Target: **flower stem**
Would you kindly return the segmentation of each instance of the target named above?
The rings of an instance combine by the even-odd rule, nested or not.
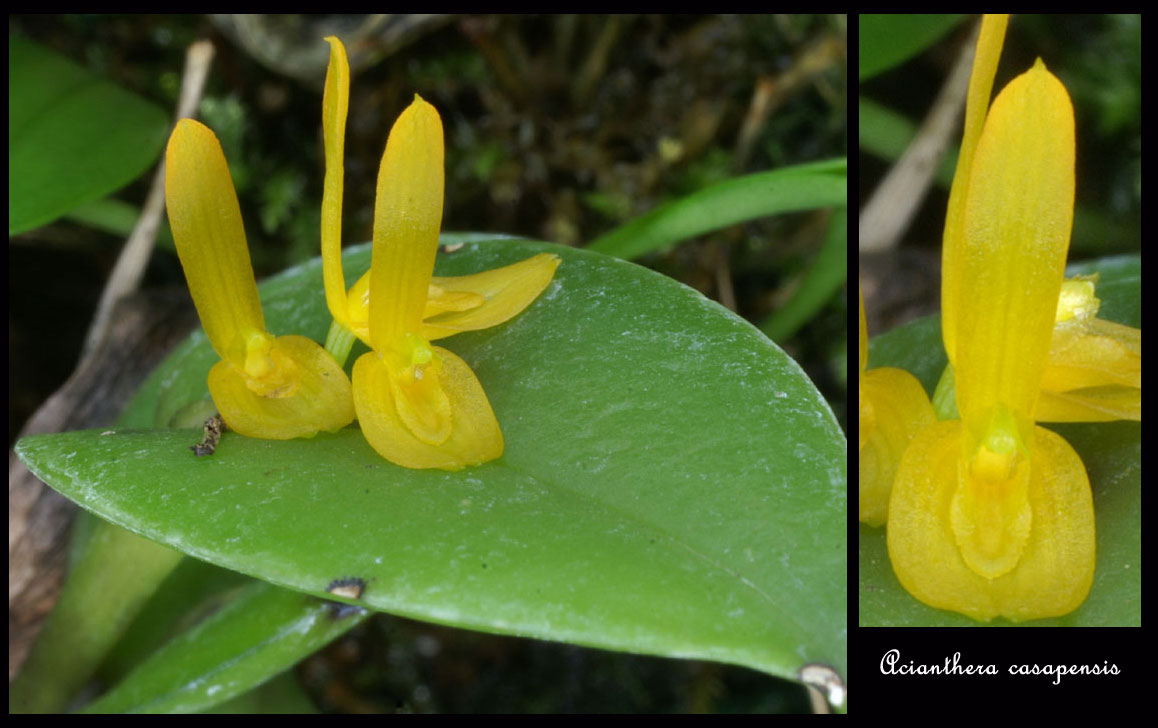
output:
[[[334,319],[332,323],[326,339],[325,348],[333,357],[340,367],[344,367],[356,338],[353,332]]]
[[[955,376],[952,364],[947,364],[938,383],[932,399],[933,410],[939,421],[959,419],[960,417],[957,407],[955,392]]]

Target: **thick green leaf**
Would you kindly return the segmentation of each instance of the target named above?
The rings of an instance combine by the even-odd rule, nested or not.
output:
[[[746,221],[771,215],[832,206],[844,206],[847,202],[846,159],[840,158],[751,174],[716,183],[678,200],[667,203],[591,242],[588,249],[626,259],[633,259],[703,233]]]
[[[49,50],[19,36],[9,36],[9,236],[49,223],[80,205],[108,195],[134,179],[158,158],[168,128],[168,116],[158,107],[70,62]]]
[[[1097,543],[1096,576],[1088,599],[1079,609],[1064,617],[1023,623],[1038,626],[1140,626],[1140,526],[1141,469],[1140,422],[1080,424],[1041,424],[1063,435],[1083,459],[1090,479],[1095,507]],[[897,581],[889,560],[884,529],[861,525],[859,532],[859,619],[861,626],[966,626],[979,624],[955,613],[930,608],[910,596]],[[872,343],[869,367],[897,366],[914,373],[931,395],[947,361],[941,341],[939,317],[924,318],[876,338]],[[1102,301],[1099,317],[1140,327],[1140,258],[1131,256],[1101,260],[1070,267],[1068,275],[1100,272],[1097,294]],[[990,624],[1007,626],[1012,623],[998,618]]]
[[[916,55],[937,41],[966,16],[958,14],[929,15],[911,14],[860,14],[859,19],[859,80],[864,80],[895,66]]]
[[[335,606],[309,596],[289,591],[255,580],[222,609],[167,644],[142,663],[111,691],[86,707],[84,712],[105,713],[145,712],[150,713],[200,711],[244,693],[283,671],[365,619],[370,612],[354,609],[355,613],[343,614]]]
[[[203,559],[299,591],[322,595],[333,578],[355,575],[368,581],[363,602],[374,609],[464,627],[640,652],[734,662],[792,679],[805,662],[845,666],[846,483],[844,438],[830,410],[799,367],[755,328],[690,289],[637,266],[590,252],[531,242],[442,236],[464,246],[439,258],[438,273],[457,274],[487,269],[549,250],[564,258],[553,283],[526,312],[502,326],[449,339],[446,345],[468,361],[483,384],[505,433],[506,451],[500,460],[457,473],[406,470],[383,461],[354,427],[307,441],[273,442],[226,433],[214,456],[197,459],[189,451],[197,430],[82,432],[25,438],[17,452],[43,480],[106,519]],[[199,332],[156,371],[122,419],[129,427],[182,420],[205,395],[205,376],[216,357]],[[274,333],[294,331],[322,340],[329,324],[317,260],[262,285],[267,322]],[[345,255],[348,280],[368,267],[370,249],[364,245]]]

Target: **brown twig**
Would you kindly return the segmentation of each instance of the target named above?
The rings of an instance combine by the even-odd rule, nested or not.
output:
[[[773,113],[796,93],[807,87],[819,76],[843,60],[846,53],[845,43],[840,38],[829,35],[813,41],[794,60],[791,67],[784,72],[775,76],[768,74],[761,76],[756,83],[738,138],[733,159],[733,168],[737,170],[744,169],[754,144]]]
[[[83,360],[107,334],[111,312],[121,298],[137,289],[152,252],[164,207],[164,189],[165,167],[163,159],[156,170],[150,190],[141,214],[122,251],[103,291],[82,352]],[[193,116],[200,101],[214,52],[212,44],[205,39],[191,44],[186,55],[186,63],[176,115],[176,120]]]
[[[959,127],[962,107],[967,92],[978,28],[978,24],[969,41],[965,43],[950,73],[914,139],[874,192],[859,218],[859,250],[863,253],[882,251],[894,247],[908,228],[930,185],[940,160]]]

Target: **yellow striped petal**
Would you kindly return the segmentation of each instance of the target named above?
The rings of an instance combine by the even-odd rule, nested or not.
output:
[[[965,444],[968,455],[999,427],[1023,448],[1033,427],[1032,417],[1048,355],[1072,222],[1074,191],[1074,125],[1072,105],[1064,88],[1039,59],[1032,69],[1013,80],[995,99],[977,146],[965,205],[964,240],[952,268],[945,268],[945,279],[955,281],[955,288],[963,298],[948,316],[956,319],[956,379],[958,407],[969,436]]]
[[[1141,330],[1101,319],[1092,320],[1057,325],[1053,333],[1048,363],[1041,385],[1053,391],[1063,391],[1088,387],[1116,385],[1141,389]]]
[[[181,119],[172,133],[166,151],[166,201],[171,230],[193,300],[211,344],[221,358],[238,367],[245,368],[250,339],[265,333],[264,319],[248,251],[240,210],[225,157],[217,138],[209,128],[191,119]]]
[[[460,332],[488,328],[504,322],[519,314],[537,298],[551,281],[561,259],[557,255],[542,253],[514,264],[470,275],[451,277],[434,277],[431,286],[440,292],[428,299],[424,315],[423,336],[430,340],[446,337]]]
[[[288,335],[269,340],[266,352],[278,372],[292,371],[292,389],[279,391],[265,396],[256,392],[251,378],[226,361],[219,362],[210,372],[208,384],[213,400],[229,428],[245,436],[278,440],[312,436],[321,431],[335,431],[353,422],[354,411],[350,380],[329,354],[316,343],[302,336]]]
[[[1095,535],[1093,505],[1088,479],[1079,457],[1062,437],[1042,428],[1035,428],[1025,495],[1032,516],[1016,564],[997,577],[989,578],[971,568],[960,547],[961,534],[953,529],[951,515],[964,491],[976,485],[961,478],[962,424],[958,421],[941,422],[919,433],[905,454],[892,490],[887,535],[890,558],[899,581],[912,595],[930,606],[959,612],[984,621],[1000,615],[1015,621],[1059,616],[1071,612],[1085,600],[1092,583],[1095,561]],[[970,497],[983,498],[985,494],[975,493]]]
[[[1040,421],[1062,422],[1128,420],[1141,421],[1141,333],[1139,329],[1094,318],[1085,320],[1077,319],[1057,324],[1054,330],[1048,363],[1041,381],[1042,389],[1035,410],[1035,418]]]
[[[374,350],[394,348],[401,354],[406,335],[420,332],[437,249],[443,206],[444,182],[444,145],[441,121],[436,109],[416,95],[414,101],[400,116],[391,131],[379,171],[374,221],[370,289],[370,332]]]
[[[321,217],[321,243],[324,284],[327,304],[333,318],[349,328],[349,317],[345,283],[341,261],[341,220],[344,185],[344,132],[347,118],[350,77],[345,47],[338,38],[332,36],[325,39],[330,45],[330,56],[325,83],[322,114],[325,152],[325,173]]]
[[[355,363],[353,374],[354,403],[364,436],[375,450],[390,461],[408,468],[435,468],[455,470],[493,460],[503,453],[503,438],[496,418],[481,385],[467,364],[453,353],[440,347],[433,347],[433,354],[441,364],[437,375],[440,388],[414,391],[397,381],[397,363],[389,364],[376,352],[365,353]],[[444,419],[448,430],[441,442],[433,443],[430,436],[440,428]]]
[[[1034,416],[1041,422],[1106,422],[1120,420],[1141,421],[1140,389],[1111,386],[1109,387],[1096,387],[1060,392],[1042,390]]]
[[[434,277],[428,289],[428,296],[424,313],[424,321],[428,318],[450,312],[463,312],[478,308],[485,303],[485,298],[481,294],[465,291],[449,291],[436,285],[434,281],[438,280],[438,277]]]
[[[913,437],[936,421],[927,393],[914,376],[901,369],[886,367],[868,370],[863,376],[861,430],[863,443],[859,452],[859,520],[873,526],[885,525],[889,500],[895,476],[903,454]],[[866,408],[871,414],[871,419],[865,423]]]
[[[448,292],[436,286],[433,281],[428,287],[428,295],[424,312],[424,319],[451,311],[466,311],[483,305],[486,301],[482,295],[468,292]],[[369,289],[370,273],[366,272],[349,291],[349,315],[348,328],[367,345],[371,345],[369,327]],[[436,338],[437,330],[424,326],[422,336],[428,340]]]
[[[1010,15],[997,15],[987,14],[983,18],[975,53],[967,96],[964,131],[947,211],[943,240],[942,271],[949,271],[954,268],[961,253],[964,230],[964,213],[975,149],[982,133],[997,68]],[[956,332],[956,310],[960,300],[959,280],[945,274],[942,281],[943,338],[950,362],[955,364]]]
[[[428,340],[443,338],[465,331],[482,329],[500,324],[519,314],[537,298],[551,281],[560,261],[557,255],[542,253],[520,262],[475,274],[451,277],[432,277],[423,314],[422,336]],[[368,271],[349,291],[349,329],[369,346],[369,285],[370,275]]]

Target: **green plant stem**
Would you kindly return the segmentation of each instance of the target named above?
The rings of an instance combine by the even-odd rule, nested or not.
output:
[[[937,385],[932,401],[935,414],[940,421],[958,419],[959,415],[955,395],[955,379],[954,370],[952,364],[947,364]]]
[[[750,220],[777,214],[833,206],[845,206],[847,201],[846,159],[840,158],[752,174],[723,181],[704,188],[683,198],[668,203],[592,241],[588,249],[630,260],[701,234]]]
[[[354,333],[334,319],[331,324],[324,347],[336,361],[340,367],[344,367],[353,345],[357,339]]]
[[[845,282],[847,275],[847,207],[840,207],[833,211],[820,252],[793,297],[782,307],[770,315],[760,327],[773,341],[782,341],[790,337],[821,308]]]
[[[61,712],[83,686],[161,582],[182,559],[181,553],[148,540],[101,520],[93,531],[85,552],[73,567],[52,613],[48,618],[22,671],[10,687],[10,712],[29,713]]]

